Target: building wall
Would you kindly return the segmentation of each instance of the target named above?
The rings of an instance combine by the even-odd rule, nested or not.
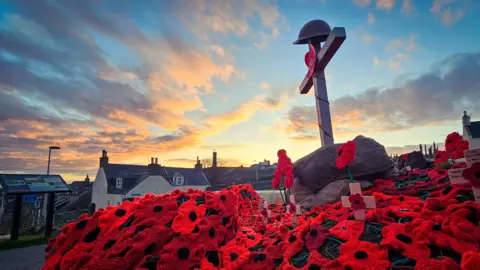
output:
[[[207,186],[173,186],[169,183],[161,176],[149,176],[137,186],[126,194],[128,198],[144,196],[146,194],[153,194],[158,195],[162,194],[169,193],[177,189],[186,190],[190,188],[202,190],[206,190]]]
[[[98,172],[92,187],[92,202],[96,204],[96,209],[104,208],[110,205],[112,206],[116,206],[121,204],[125,198],[141,197],[148,193],[158,195],[171,192],[177,189],[187,190],[190,188],[202,190],[206,190],[207,186],[172,186],[161,176],[149,176],[137,186],[131,190],[126,195],[114,194],[107,194],[108,189],[108,185],[103,168],[100,168]]]
[[[469,141],[470,149],[476,149],[480,148],[480,139],[476,138],[477,139],[472,138],[472,136],[469,136],[467,132],[465,127],[464,126],[463,132],[463,136],[462,136],[464,140],[468,140]]]
[[[105,208],[108,204],[108,200],[110,199],[107,195],[108,188],[108,184],[106,178],[103,168],[100,168],[97,173],[95,180],[92,186],[92,203],[95,203],[96,207],[96,209]]]
[[[479,149],[480,147],[480,139],[476,138],[476,139],[471,138],[469,139],[470,149]]]

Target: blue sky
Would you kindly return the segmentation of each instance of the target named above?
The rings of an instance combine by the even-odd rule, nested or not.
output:
[[[214,148],[229,165],[248,164],[265,158],[274,160],[277,149],[285,148],[294,160],[320,147],[313,95],[299,95],[298,87],[307,71],[303,60],[307,46],[292,44],[303,24],[313,19],[323,19],[333,27],[345,27],[348,37],[326,69],[327,82],[336,142],[342,142],[363,135],[374,138],[386,146],[389,153],[402,153],[417,148],[419,143],[441,142],[448,133],[461,130],[460,120],[464,109],[478,116],[480,79],[476,75],[480,69],[480,35],[474,35],[480,25],[480,2],[472,0],[370,0],[224,1],[220,0],[119,2],[87,0],[79,2],[18,0],[0,2],[0,75],[0,149],[5,155],[0,158],[0,171],[13,172],[27,171],[40,172],[44,170],[48,146],[57,144],[63,147],[54,158],[57,172],[65,174],[67,179],[80,179],[85,173],[95,173],[101,149],[107,149],[114,163],[146,164],[154,155],[165,165],[190,167],[197,156],[209,158]]]

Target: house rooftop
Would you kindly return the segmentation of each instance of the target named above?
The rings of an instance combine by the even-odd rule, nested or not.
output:
[[[149,176],[149,166],[120,164],[108,164],[103,167],[108,184],[108,193],[115,194],[125,194],[137,186]],[[161,166],[160,175],[165,178],[170,185],[174,185],[172,178],[175,173],[181,174],[184,178],[184,185],[191,186],[209,186],[210,184],[208,180],[201,170],[187,168],[167,167]],[[116,178],[122,178],[122,188],[116,188]]]
[[[470,122],[470,125],[465,127],[469,135],[473,137],[472,138],[476,139],[480,138],[480,121],[475,121],[477,122]]]

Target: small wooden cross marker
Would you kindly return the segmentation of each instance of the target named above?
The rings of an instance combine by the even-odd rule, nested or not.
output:
[[[264,217],[265,224],[269,223],[268,222],[269,217],[270,219],[271,214],[271,210],[269,210],[268,205],[269,207],[269,203],[266,201],[264,201],[263,205],[262,214]]]
[[[293,204],[295,207],[295,213],[292,213],[292,223],[295,228],[296,226],[296,216],[302,214],[301,209],[301,205],[297,205],[295,202],[295,200],[294,195],[290,195],[290,204]],[[289,206],[288,206],[289,208],[291,207]],[[289,210],[290,212],[290,209]]]
[[[365,220],[366,214],[365,216],[366,209],[376,209],[375,198],[372,196],[362,196],[361,191],[361,187],[359,183],[349,183],[350,192],[350,196],[342,196],[341,198],[343,207],[352,208],[354,212],[355,220]]]

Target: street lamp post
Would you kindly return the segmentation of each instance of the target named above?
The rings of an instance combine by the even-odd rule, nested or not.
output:
[[[49,149],[48,165],[47,166],[47,175],[49,175],[50,167],[51,155],[51,151],[53,150],[57,150],[61,149],[60,147],[56,146],[50,146]]]
[[[53,219],[54,211],[55,193],[50,193],[52,194],[45,194],[44,197],[44,213],[46,213],[45,231],[45,235],[46,237],[50,237],[52,233],[53,229]],[[50,171],[51,151],[53,150],[57,150],[62,149],[58,146],[50,146],[49,149],[49,153],[47,169],[47,174],[48,176]]]

